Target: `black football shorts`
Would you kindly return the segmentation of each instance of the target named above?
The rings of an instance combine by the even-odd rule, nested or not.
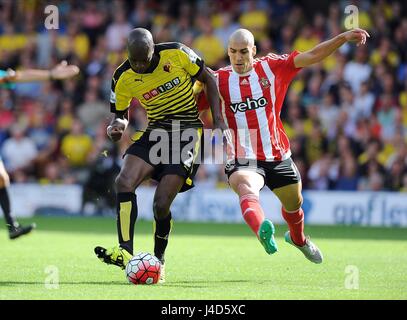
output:
[[[181,192],[191,189],[194,185],[193,180],[201,161],[201,148],[203,144],[202,133],[202,128],[189,128],[176,132],[172,132],[159,129],[144,132],[126,151],[125,154],[135,155],[154,167],[154,171],[151,177],[153,180],[160,181],[163,176],[171,174],[178,175],[185,178],[185,182],[180,191]]]
[[[225,172],[230,179],[231,174],[239,170],[250,170],[258,173],[263,176],[265,181],[265,185],[272,190],[276,188],[284,187],[284,186],[297,183],[302,180],[299,172],[296,166],[291,158],[281,161],[270,162],[255,160],[239,159],[235,159],[234,163],[228,164],[225,168]]]

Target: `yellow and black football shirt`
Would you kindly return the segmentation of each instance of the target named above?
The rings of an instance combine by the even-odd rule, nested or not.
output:
[[[141,104],[146,110],[149,123],[147,130],[158,128],[162,128],[167,130],[171,130],[173,121],[178,120],[181,126],[180,129],[192,127],[202,127],[202,123],[199,119],[198,107],[195,101],[192,88],[193,84],[192,78],[198,77],[204,66],[204,61],[189,48],[179,43],[172,42],[168,43],[155,44],[154,53],[159,55],[159,60],[151,64],[144,74],[135,73],[131,68],[128,59],[118,67],[113,75],[110,101],[111,105],[111,111],[114,113],[123,112],[127,110],[133,97],[138,99]]]

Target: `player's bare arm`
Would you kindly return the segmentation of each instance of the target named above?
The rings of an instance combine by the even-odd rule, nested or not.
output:
[[[127,127],[128,123],[128,111],[124,111],[126,112],[117,112],[111,122],[107,128],[107,134],[110,139],[115,142],[119,141]]]
[[[357,42],[357,45],[365,45],[367,38],[371,36],[366,31],[362,29],[357,28],[346,32],[344,32],[331,39],[321,43],[316,46],[312,49],[302,53],[298,54],[294,59],[295,67],[299,68],[308,66],[321,61],[330,55],[342,45],[347,42]]]
[[[208,101],[211,108],[212,116],[213,117],[214,129],[219,128],[223,131],[227,129],[227,127],[224,123],[223,119],[220,112],[219,95],[214,76],[208,71],[206,67],[205,67],[197,78],[201,82],[205,85],[206,89],[206,96]]]
[[[58,80],[62,80],[70,78],[76,76],[80,71],[78,66],[74,65],[68,65],[67,61],[63,61],[57,65],[53,68],[49,70],[34,69],[18,70],[17,71],[10,69],[7,70],[7,76],[3,78],[4,81],[9,82],[33,82],[37,81]]]

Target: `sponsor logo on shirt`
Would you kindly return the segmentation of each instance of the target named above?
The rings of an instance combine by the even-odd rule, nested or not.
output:
[[[167,82],[162,85],[158,86],[158,87],[153,89],[148,92],[144,93],[143,96],[145,100],[149,100],[161,94],[173,89],[174,88],[180,84],[180,79],[177,77],[172,80]]]
[[[257,109],[261,107],[265,107],[268,103],[267,99],[264,97],[263,97],[256,99],[248,98],[247,97],[245,101],[231,104],[230,107],[233,112],[234,113],[241,112],[245,112],[249,110],[253,110]]]

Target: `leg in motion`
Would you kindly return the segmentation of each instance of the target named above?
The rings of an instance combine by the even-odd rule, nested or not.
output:
[[[262,208],[259,202],[259,192],[264,184],[264,177],[255,171],[245,170],[236,170],[229,178],[229,183],[239,198],[242,214],[245,221],[258,238],[261,243],[268,254],[272,254],[276,252],[278,248],[274,238],[275,231],[274,226],[270,220],[266,219]]]
[[[297,248],[303,253],[308,260],[315,263],[321,263],[323,259],[322,253],[319,249],[310,239],[311,238],[305,236],[304,231],[304,213],[301,207],[302,201],[301,188],[302,190],[301,181],[295,184],[290,184],[283,187],[273,189],[273,191],[280,200],[282,204],[282,216],[287,223],[289,228],[285,235],[285,241]]]
[[[135,194],[135,190],[145,179],[151,175],[153,167],[138,157],[127,153],[125,157],[123,166],[119,174],[116,179],[116,186],[117,196],[116,200],[117,208],[117,229],[119,245],[108,249],[99,246],[95,248],[95,253],[100,260],[108,264],[116,265],[124,269],[127,263],[131,258],[133,254],[133,248],[134,228],[137,217],[137,199]]]
[[[160,283],[165,283],[165,251],[168,244],[168,240],[172,225],[172,219],[170,209],[171,204],[180,190],[186,179],[178,175],[170,174],[162,177],[155,193],[153,206],[154,216],[154,254],[161,262],[162,266],[161,268]]]
[[[34,223],[27,226],[21,226],[14,218],[11,214],[9,194],[8,195],[9,177],[4,167],[3,163],[0,158],[0,205],[3,212],[8,229],[9,233],[9,239],[15,239],[23,235],[30,233],[36,226]]]

